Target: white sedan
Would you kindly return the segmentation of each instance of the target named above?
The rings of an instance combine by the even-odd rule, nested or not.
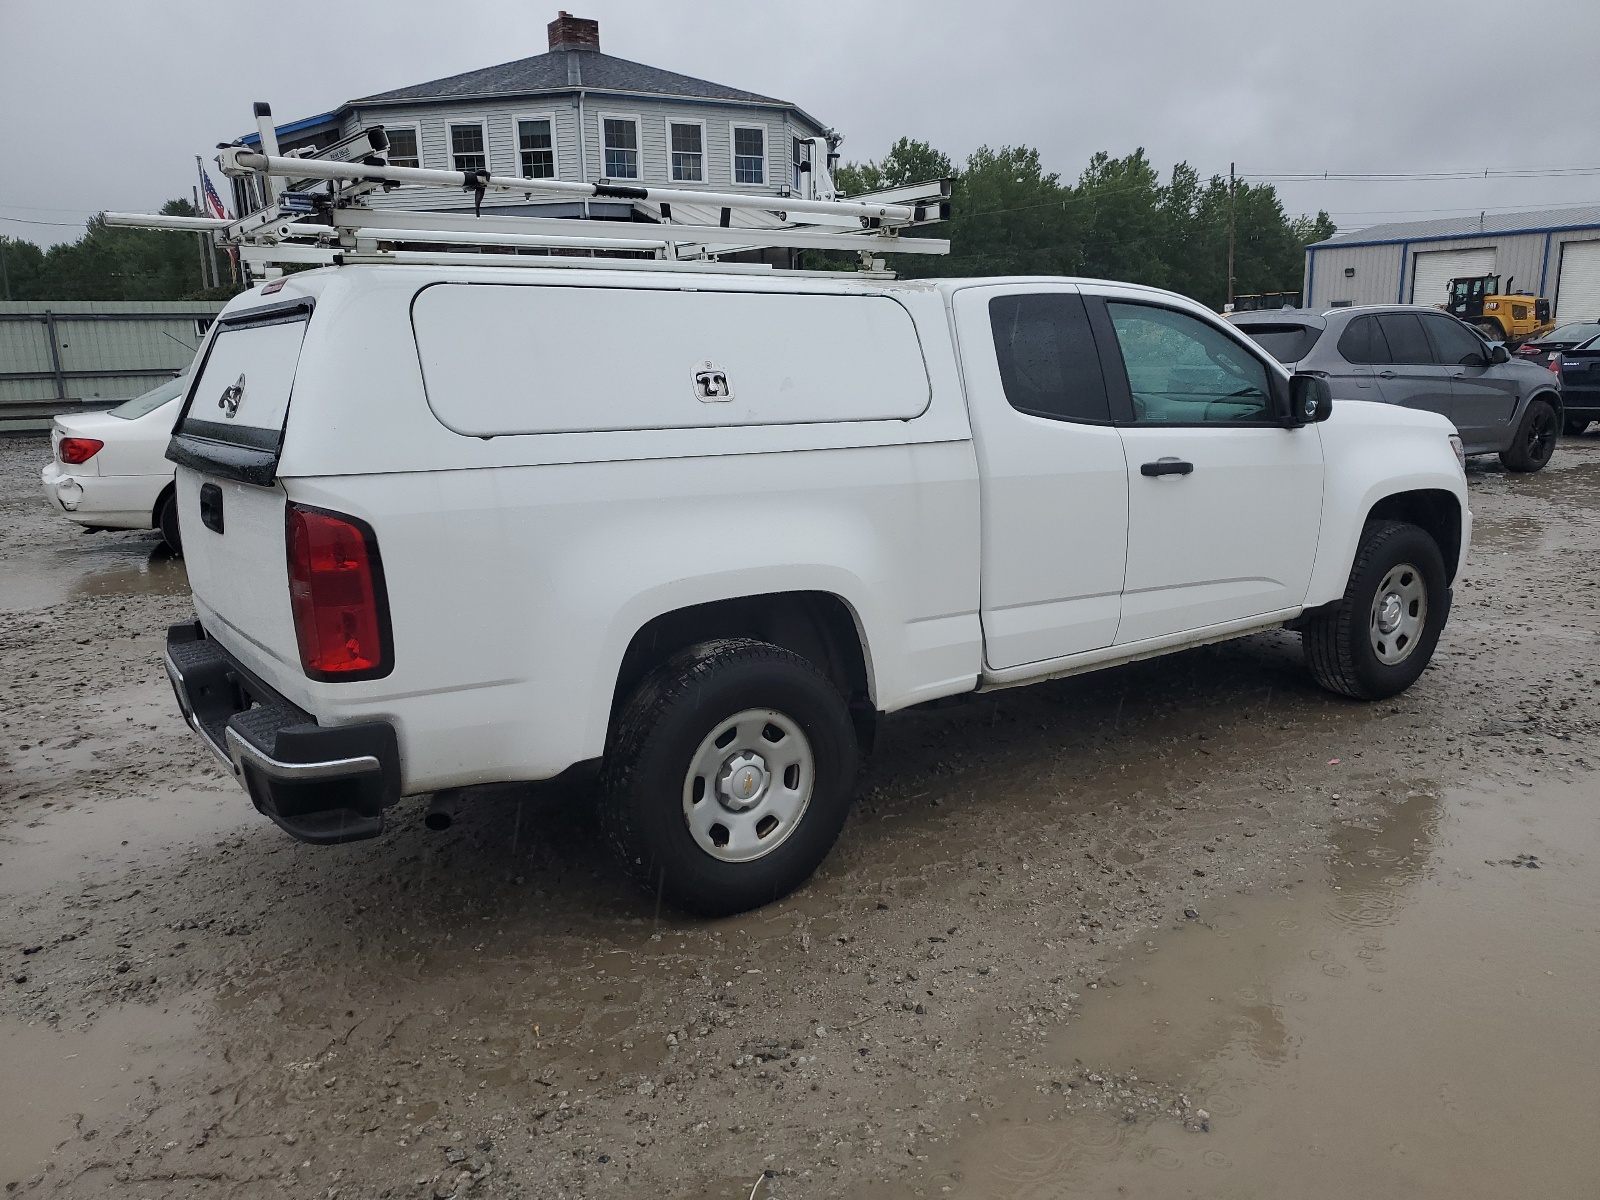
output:
[[[43,489],[49,503],[68,519],[93,529],[159,529],[173,553],[182,553],[174,491],[175,466],[164,455],[190,377],[183,375],[110,410],[57,416],[52,429],[53,458],[42,470]]]

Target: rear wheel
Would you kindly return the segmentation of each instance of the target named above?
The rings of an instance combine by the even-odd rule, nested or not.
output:
[[[1578,436],[1584,433],[1591,423],[1591,418],[1580,416],[1567,415],[1564,420],[1564,428],[1567,435],[1572,436]]]
[[[181,534],[179,529],[178,510],[175,491],[169,491],[158,506],[156,522],[164,541],[174,556],[182,556]]]
[[[808,661],[780,647],[747,638],[703,643],[679,653],[645,677],[618,716],[601,775],[602,822],[629,875],[644,889],[696,914],[711,916],[740,912],[778,899],[808,878],[831,849],[847,814],[858,754],[854,728],[846,703],[830,680]]]
[[[1519,472],[1539,471],[1548,463],[1556,446],[1560,424],[1555,408],[1545,399],[1534,399],[1528,404],[1510,447],[1499,455],[1500,460],[1507,470]]]
[[[1415,525],[1399,522],[1371,522],[1364,531],[1344,596],[1336,607],[1318,614],[1301,633],[1306,663],[1317,682],[1327,690],[1364,700],[1378,700],[1408,689],[1428,665],[1449,612],[1450,598],[1442,555],[1432,537]]]

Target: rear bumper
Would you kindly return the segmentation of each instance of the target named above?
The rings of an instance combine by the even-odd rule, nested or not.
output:
[[[375,837],[384,830],[383,810],[400,796],[400,760],[394,726],[382,721],[326,728],[236,664],[196,621],[170,626],[164,663],[184,718],[218,759],[241,781],[256,808],[286,832],[304,842],[329,845]]]
[[[144,529],[152,528],[155,502],[169,481],[166,476],[101,476],[97,474],[75,474],[53,459],[41,470],[41,486],[47,501],[58,514],[69,520],[92,527]]]

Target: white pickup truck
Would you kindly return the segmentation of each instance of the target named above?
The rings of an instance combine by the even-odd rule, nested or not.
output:
[[[1323,686],[1362,700],[1393,695],[1421,675],[1445,621],[1471,526],[1459,442],[1442,416],[1331,397],[1323,379],[1294,376],[1204,307],[1169,292],[1104,281],[1034,278],[893,282],[853,276],[707,269],[686,274],[575,259],[572,266],[353,265],[293,274],[235,298],[207,337],[170,448],[197,621],[170,630],[166,665],[185,715],[271,819],[298,839],[325,844],[375,836],[398,797],[502,781],[539,780],[598,763],[603,822],[633,878],[693,912],[732,912],[769,901],[804,881],[828,852],[846,817],[857,760],[880,715],[949,696],[1069,675],[1278,627],[1300,630],[1310,671]]]

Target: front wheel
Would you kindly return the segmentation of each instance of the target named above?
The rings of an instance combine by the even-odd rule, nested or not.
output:
[[[1560,423],[1555,409],[1547,400],[1535,399],[1529,402],[1510,446],[1498,456],[1506,469],[1515,472],[1531,472],[1540,470],[1548,463],[1555,449]]]
[[[1585,432],[1591,423],[1591,417],[1567,415],[1564,420],[1564,428],[1567,435],[1572,436],[1580,436]]]
[[[1338,605],[1319,613],[1302,631],[1304,658],[1317,683],[1331,691],[1362,700],[1377,700],[1396,695],[1410,686],[1428,665],[1448,615],[1450,598],[1442,555],[1433,538],[1418,526],[1400,522],[1371,522],[1364,531],[1344,596]]]
[[[600,780],[602,822],[629,875],[645,890],[704,917],[737,913],[778,899],[805,881],[828,854],[847,816],[858,753],[854,728],[846,703],[830,680],[806,660],[780,647],[748,639],[725,639],[694,646],[672,657],[644,679],[617,717]]]

